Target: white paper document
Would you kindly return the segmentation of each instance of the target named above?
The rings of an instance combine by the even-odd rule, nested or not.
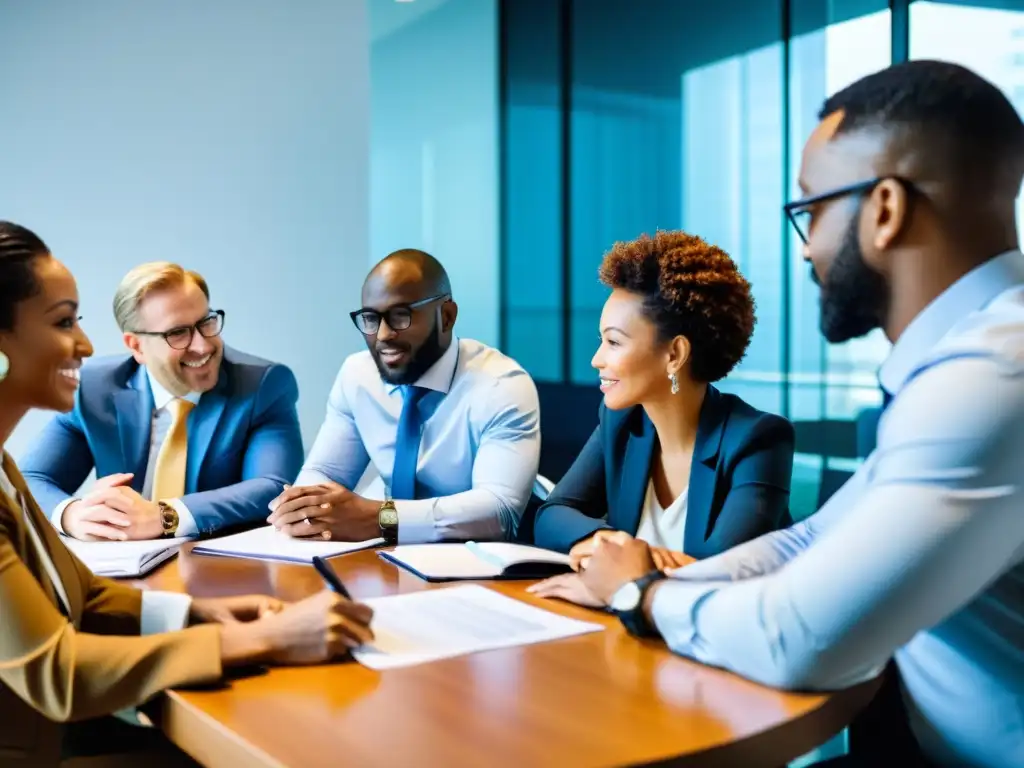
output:
[[[488,650],[550,641],[602,630],[602,625],[568,618],[514,599],[480,585],[461,585],[452,587],[364,600],[375,612],[370,626],[376,636],[374,642],[353,651],[353,657],[367,667],[380,670],[413,665]]]
[[[126,541],[83,541],[63,536],[65,545],[97,575],[115,578],[132,578],[142,576],[177,554],[181,545],[189,541],[189,538],[164,538],[152,540]]]
[[[314,556],[328,558],[384,544],[381,538],[357,542],[329,541],[294,538],[280,532],[272,525],[223,537],[212,539],[197,545],[192,550],[193,554],[217,555],[288,562],[311,563]]]

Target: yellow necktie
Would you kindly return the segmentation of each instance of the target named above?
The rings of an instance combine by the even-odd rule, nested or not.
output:
[[[172,416],[172,421],[159,452],[156,463],[152,491],[152,500],[157,501],[178,498],[184,495],[187,458],[187,417],[193,406],[190,401],[175,398],[167,406]]]

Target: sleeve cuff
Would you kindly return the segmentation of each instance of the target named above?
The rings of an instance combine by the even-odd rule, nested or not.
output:
[[[50,520],[58,532],[67,535],[62,525],[62,517],[65,510],[70,504],[79,500],[73,497],[64,500],[57,505],[51,513]]]
[[[158,591],[143,591],[141,609],[141,635],[150,635],[183,630],[187,625],[192,600],[190,596],[178,593]]]
[[[395,501],[395,506],[399,516],[398,539],[399,544],[433,543],[441,540],[437,530],[436,522],[434,516],[434,499]]]
[[[651,616],[653,623],[668,645],[675,651],[684,655],[690,655],[685,651],[697,642],[697,631],[695,619],[696,609],[704,599],[715,591],[716,586],[700,583],[688,583],[671,577],[657,589],[651,604]]]
[[[196,521],[185,503],[180,499],[168,499],[163,502],[174,508],[178,515],[179,520],[178,527],[175,533],[175,537],[197,537],[199,533]]]

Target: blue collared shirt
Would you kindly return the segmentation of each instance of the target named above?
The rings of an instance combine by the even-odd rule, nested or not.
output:
[[[773,686],[800,689],[839,689],[873,677],[895,655],[912,728],[927,757],[942,765],[1005,766],[1024,764],[1024,255],[1014,251],[988,261],[959,280],[915,318],[897,342],[880,373],[881,384],[895,397],[880,421],[877,446],[859,470],[820,511],[803,522],[678,571],[653,597],[654,620],[670,647],[678,653]]]
[[[399,516],[400,543],[429,542],[450,539],[501,539],[511,537],[530,497],[540,461],[539,399],[532,379],[518,364],[498,351],[476,341],[454,339],[442,357],[414,384],[432,390],[418,403],[423,420],[416,477],[427,498],[395,501]],[[346,358],[330,393],[326,418],[295,485],[308,485],[330,480],[353,490],[370,463],[385,485],[390,488],[398,423],[403,403],[401,387],[384,383],[368,350]]]

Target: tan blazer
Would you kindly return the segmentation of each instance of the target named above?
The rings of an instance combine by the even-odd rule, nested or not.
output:
[[[7,454],[3,455],[3,469],[24,500],[24,513],[17,500],[0,493],[0,766],[57,766],[60,755],[61,731],[59,723],[101,716],[141,704],[168,688],[212,682],[221,677],[219,629],[213,625],[202,625],[171,633],[140,637],[141,591],[94,574],[66,548],[30,495],[24,480]],[[23,514],[31,516],[67,592],[70,616],[65,618],[62,605],[25,526]]]

